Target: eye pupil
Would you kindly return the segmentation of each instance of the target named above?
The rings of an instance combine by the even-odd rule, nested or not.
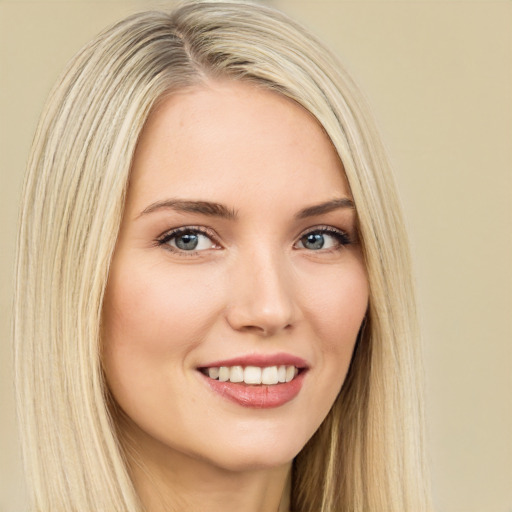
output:
[[[194,250],[197,246],[199,242],[198,234],[192,233],[186,233],[176,237],[175,243],[178,248],[184,250]]]
[[[324,235],[320,233],[310,233],[303,238],[302,242],[304,247],[308,249],[317,250],[321,249],[324,245],[325,242]]]

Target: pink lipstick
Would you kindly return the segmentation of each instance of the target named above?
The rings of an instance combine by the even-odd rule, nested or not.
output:
[[[198,368],[206,382],[212,390],[223,397],[244,407],[263,408],[269,408],[278,407],[287,403],[297,396],[301,389],[308,367],[307,363],[301,358],[288,354],[280,353],[271,355],[254,354],[232,358],[228,360],[218,360],[202,365]]]

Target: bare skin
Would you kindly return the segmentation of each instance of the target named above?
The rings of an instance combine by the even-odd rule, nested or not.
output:
[[[199,461],[194,464],[184,458],[175,457],[171,464],[161,463],[143,467],[136,463],[131,466],[132,477],[142,502],[147,510],[153,512],[172,512],[176,511],[211,512],[223,511],[228,512],[246,511],[251,512],[288,512],[290,503],[291,463],[276,468],[241,472],[224,470]],[[157,455],[145,461],[158,460]],[[151,442],[147,448],[151,451]],[[138,449],[145,450],[144,445]],[[172,487],[168,485],[172,481]]]
[[[367,276],[357,236],[356,216],[341,162],[320,125],[304,109],[280,95],[239,82],[213,82],[173,94],[148,119],[135,154],[123,221],[108,281],[104,313],[104,367],[108,385],[120,410],[119,430],[126,446],[135,486],[147,512],[181,511],[194,512],[283,512],[289,509],[289,483],[292,461],[326,417],[344,381],[368,301]],[[288,380],[271,380],[282,370]],[[241,371],[243,380],[235,380],[235,371]],[[255,371],[261,381],[251,383]]]

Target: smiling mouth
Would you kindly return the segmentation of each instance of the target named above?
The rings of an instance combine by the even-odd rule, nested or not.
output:
[[[291,382],[300,374],[303,369],[292,365],[285,365],[261,367],[255,366],[240,366],[227,366],[200,368],[202,373],[211,379],[221,382],[242,383],[255,386],[262,385],[271,386]]]

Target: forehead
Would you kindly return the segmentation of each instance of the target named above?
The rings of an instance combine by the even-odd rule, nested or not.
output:
[[[261,202],[272,204],[285,198],[291,202],[314,202],[349,193],[341,162],[329,139],[316,119],[299,105],[277,93],[244,82],[214,82],[180,91],[165,99],[150,116],[143,130],[135,153],[129,193],[129,203],[139,208],[166,195],[233,203],[246,203],[248,196],[257,195]]]

